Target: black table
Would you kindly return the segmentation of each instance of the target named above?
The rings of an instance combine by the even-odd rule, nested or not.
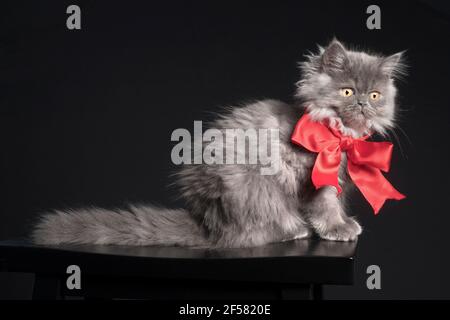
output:
[[[251,248],[210,250],[160,246],[140,247],[91,245],[37,246],[24,241],[0,241],[0,267],[3,271],[35,273],[35,281],[33,299],[59,299],[81,297],[88,299],[132,298],[143,299],[321,299],[323,285],[351,285],[353,281],[354,257],[356,243],[333,242],[310,239],[292,241]],[[66,283],[68,277],[67,268],[71,265],[79,266],[81,273],[81,289],[68,289]]]

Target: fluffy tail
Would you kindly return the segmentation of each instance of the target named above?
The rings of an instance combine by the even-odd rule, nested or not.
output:
[[[151,245],[165,245],[198,246],[203,247],[208,245],[202,230],[185,209],[167,209],[150,206],[131,206],[126,210],[109,210],[98,208],[90,208],[78,210],[66,210],[44,215],[36,226],[32,234],[33,241],[38,244],[60,244],[64,243],[83,244]]]

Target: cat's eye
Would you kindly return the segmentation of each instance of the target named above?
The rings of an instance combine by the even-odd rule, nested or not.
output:
[[[373,91],[369,93],[369,96],[371,100],[375,101],[379,99],[381,95],[378,91]]]
[[[349,97],[353,95],[354,94],[353,89],[349,88],[344,88],[340,89],[340,92],[341,96],[345,97]]]

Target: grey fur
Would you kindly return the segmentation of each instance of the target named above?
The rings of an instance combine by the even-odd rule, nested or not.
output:
[[[177,184],[187,205],[187,211],[156,208],[152,206],[133,206],[126,210],[110,211],[98,208],[59,211],[43,216],[33,232],[34,241],[41,244],[82,243],[139,245],[175,245],[205,247],[248,247],[310,236],[314,232],[324,239],[342,241],[355,240],[362,230],[355,219],[346,215],[345,206],[346,194],[338,197],[333,187],[325,187],[315,191],[310,178],[315,155],[290,143],[290,137],[294,126],[306,109],[316,121],[328,120],[331,124],[346,133],[357,137],[375,131],[383,134],[395,123],[395,93],[394,79],[402,73],[401,54],[385,57],[347,50],[339,41],[333,40],[326,49],[320,48],[318,53],[307,56],[307,60],[301,64],[302,77],[298,84],[297,96],[300,101],[292,106],[278,101],[268,100],[230,109],[228,113],[221,116],[210,125],[215,128],[278,128],[280,132],[280,171],[275,175],[261,175],[257,165],[184,165],[177,174]],[[345,172],[345,156],[339,178],[345,192],[352,186]],[[344,98],[338,93],[342,87],[352,87],[355,92],[354,96]],[[381,92],[381,98],[377,101],[369,101],[367,94],[371,89]]]

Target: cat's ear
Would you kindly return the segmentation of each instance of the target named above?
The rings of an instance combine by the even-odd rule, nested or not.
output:
[[[387,75],[391,78],[398,78],[404,75],[405,75],[405,71],[406,67],[403,61],[404,54],[404,50],[403,52],[399,52],[390,56],[383,58],[381,64],[381,68],[383,73]]]
[[[333,39],[326,49],[322,52],[322,58],[321,62],[323,70],[326,72],[341,72],[345,70],[348,63],[348,59],[345,47],[336,39]]]

